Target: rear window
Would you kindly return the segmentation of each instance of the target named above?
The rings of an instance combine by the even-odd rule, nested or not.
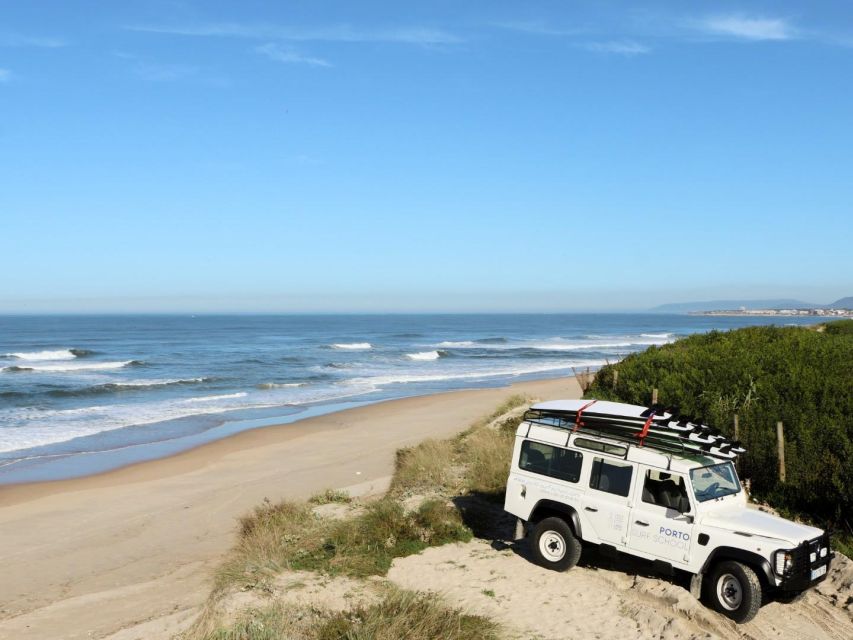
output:
[[[597,490],[621,496],[628,496],[630,489],[633,467],[630,465],[622,465],[598,457],[594,458],[590,481],[590,487]]]
[[[527,440],[522,443],[519,467],[524,470],[569,482],[577,483],[580,477],[583,455],[579,452],[565,449],[547,444]]]

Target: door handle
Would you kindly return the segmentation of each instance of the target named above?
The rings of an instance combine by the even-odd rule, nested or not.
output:
[[[585,507],[585,510],[591,512],[597,512],[598,510],[598,509],[590,507]]]
[[[635,524],[642,526],[649,526],[649,523],[643,521],[637,520],[636,519]]]

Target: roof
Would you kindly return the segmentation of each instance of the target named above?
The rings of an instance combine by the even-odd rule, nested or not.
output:
[[[638,419],[643,417],[642,414],[648,410],[648,407],[644,406],[600,400],[595,400],[594,409],[590,408],[591,411]],[[592,401],[588,399],[571,399],[569,400],[556,400],[537,403],[531,406],[531,409],[554,411],[564,411],[575,412],[587,405]],[[665,418],[672,415],[667,412],[659,413],[658,418]]]
[[[584,437],[621,446],[628,446],[627,460],[681,472],[685,472],[695,468],[719,463],[725,461],[715,457],[698,454],[671,452],[657,450],[651,443],[627,443],[617,438],[610,438],[605,434],[585,430],[582,428],[572,433],[566,444],[573,444],[576,437]],[[648,412],[648,407],[607,401],[595,401],[594,409],[590,406],[590,411],[639,420],[646,420],[643,414]],[[534,410],[564,412],[577,412],[592,402],[588,399],[568,399],[539,402],[530,407]],[[675,417],[667,412],[658,413],[659,418]],[[560,430],[546,425],[536,425],[540,428]],[[531,429],[531,436],[535,437]]]

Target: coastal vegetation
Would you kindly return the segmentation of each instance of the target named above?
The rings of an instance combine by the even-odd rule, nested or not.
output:
[[[288,637],[324,640],[343,638],[380,640],[443,638],[463,640],[491,640],[498,637],[498,625],[484,617],[469,615],[446,604],[439,596],[402,590],[374,580],[386,574],[394,559],[422,551],[428,547],[470,540],[475,532],[501,519],[503,498],[514,432],[530,399],[519,395],[513,396],[458,436],[447,439],[431,439],[398,451],[389,491],[383,496],[371,499],[352,498],[347,492],[329,489],[303,501],[265,501],[239,521],[237,542],[215,574],[213,591],[201,616],[184,636],[185,640],[263,640]],[[273,596],[282,589],[276,583],[285,572],[323,576],[323,580],[347,579],[361,581],[359,590],[373,596],[336,610],[283,602]],[[227,600],[236,593],[252,593],[263,597],[258,606],[243,608],[236,616],[227,614]],[[343,513],[332,517],[321,510],[341,506]],[[298,590],[298,585],[290,584],[288,590]]]
[[[209,636],[209,640],[279,640],[293,638],[304,640],[433,640],[495,640],[499,638],[497,624],[482,616],[471,615],[449,606],[435,596],[391,587],[380,601],[373,604],[327,614],[290,607],[275,603],[245,612],[228,628],[219,629]]]
[[[639,404],[650,404],[653,387],[657,389],[660,403],[677,406],[682,415],[700,416],[729,436],[734,436],[734,416],[738,415],[739,437],[748,450],[738,460],[740,476],[750,480],[753,498],[767,502],[784,513],[804,517],[836,531],[836,544],[849,553],[852,530],[849,514],[853,508],[853,390],[853,319],[812,327],[755,327],[693,335],[669,344],[648,349],[600,369],[585,396]],[[784,424],[786,480],[780,480],[776,430],[777,421]]]

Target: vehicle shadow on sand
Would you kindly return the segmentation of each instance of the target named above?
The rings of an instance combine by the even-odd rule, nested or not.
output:
[[[458,496],[452,500],[460,513],[463,521],[472,531],[476,538],[489,542],[492,548],[499,551],[508,549],[529,562],[534,563],[530,545],[530,535],[518,541],[513,540],[515,528],[515,518],[503,510],[503,496],[470,494],[463,496]],[[690,576],[684,572],[676,571],[672,575],[656,570],[652,562],[621,553],[613,554],[603,553],[598,546],[584,542],[581,556],[578,566],[595,571],[608,571],[620,573],[629,576],[637,576],[665,581],[690,591]]]

